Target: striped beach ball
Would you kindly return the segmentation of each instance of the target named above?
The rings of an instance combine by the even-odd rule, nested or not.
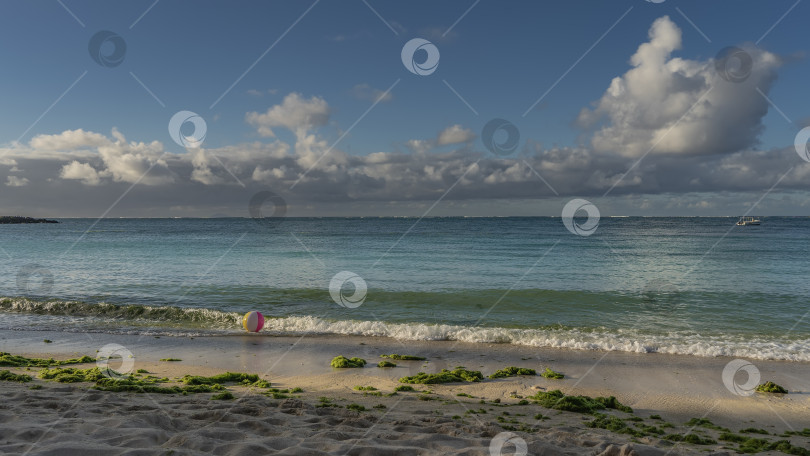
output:
[[[244,329],[250,332],[258,332],[263,328],[264,324],[264,319],[263,315],[259,312],[255,311],[250,311],[244,315],[242,322]]]

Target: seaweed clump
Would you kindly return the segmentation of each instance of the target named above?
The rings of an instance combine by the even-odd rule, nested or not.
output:
[[[94,388],[101,391],[120,392],[148,393],[169,394],[178,394],[205,393],[224,390],[223,386],[218,384],[210,385],[165,386],[159,386],[154,382],[135,379],[131,377],[119,378],[110,378],[106,377],[97,381]]]
[[[377,367],[382,368],[396,367],[397,366],[395,363],[388,361],[382,361],[377,364]]]
[[[380,355],[381,358],[385,358],[397,360],[424,360],[427,358],[423,357],[410,355],[392,354],[387,354],[389,355],[383,354],[385,355]]]
[[[81,364],[94,362],[97,360],[88,356],[84,356],[80,358],[73,358],[61,361],[54,360],[53,358],[46,359],[36,358],[28,358],[21,356],[15,355],[5,352],[0,352],[0,366],[19,367],[46,367],[73,364]]]
[[[546,367],[545,371],[540,375],[543,377],[549,379],[562,379],[564,378],[564,374],[554,371],[550,368]]]
[[[664,433],[658,427],[636,423],[637,429],[629,426],[625,421],[617,417],[600,413],[595,413],[595,419],[587,423],[587,426],[591,428],[597,428],[609,430],[621,434],[628,434],[637,437],[643,437],[651,434],[660,435]]]
[[[756,389],[757,392],[769,393],[786,394],[788,393],[788,390],[781,386],[770,381],[757,386]]]
[[[738,435],[729,432],[725,432],[719,435],[719,440],[731,442],[739,444],[739,452],[744,453],[756,453],[766,451],[779,451],[788,454],[803,456],[810,456],[810,450],[792,445],[788,440],[771,441],[764,438],[757,438]]]
[[[496,371],[496,372],[489,376],[490,379],[511,377],[521,375],[528,375],[532,376],[536,375],[536,370],[527,368],[522,368],[511,366]]]
[[[481,371],[471,371],[461,367],[451,370],[444,369],[440,372],[432,374],[421,372],[416,375],[403,377],[399,379],[399,383],[422,384],[435,384],[442,383],[465,382],[478,382],[484,379]]]
[[[234,396],[231,392],[227,391],[223,391],[223,392],[216,394],[211,397],[211,400],[231,400],[235,398]]]
[[[0,373],[0,381],[10,381],[24,383],[32,381],[32,377],[28,375],[22,374],[15,374],[7,370],[2,370]]]
[[[613,396],[592,398],[588,396],[572,396],[566,395],[559,390],[554,390],[547,392],[539,392],[533,396],[527,398],[533,400],[542,406],[551,409],[583,413],[593,413],[599,410],[608,409],[614,409],[629,413],[634,413],[631,407],[622,404]]]
[[[331,363],[331,367],[336,368],[362,368],[367,363],[365,359],[354,357],[349,359],[341,355],[332,359]]]
[[[267,380],[260,379],[258,375],[253,374],[227,372],[225,373],[216,375],[209,377],[185,375],[180,381],[187,385],[209,385],[229,383],[237,383],[246,386],[268,388],[272,385]]]
[[[104,378],[107,378],[98,367],[88,369],[70,368],[62,368],[44,369],[39,372],[39,377],[43,379],[56,381],[62,383],[96,382]]]

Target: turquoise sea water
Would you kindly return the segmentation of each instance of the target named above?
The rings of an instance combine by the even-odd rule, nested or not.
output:
[[[257,309],[267,316],[266,334],[314,332],[396,337],[402,339],[440,339],[593,349],[738,356],[810,361],[810,280],[810,218],[766,217],[760,227],[736,227],[734,218],[629,218],[602,218],[595,234],[585,237],[567,232],[560,218],[426,218],[418,222],[415,218],[229,219],[64,219],[53,225],[0,225],[0,297],[0,328],[168,334],[239,334],[241,313]],[[340,307],[329,294],[330,280],[341,271],[352,271],[368,284],[364,302],[357,308]],[[353,295],[352,284],[344,284],[343,296]]]

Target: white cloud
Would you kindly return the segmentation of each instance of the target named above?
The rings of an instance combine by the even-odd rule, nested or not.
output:
[[[101,134],[83,130],[82,128],[75,130],[67,130],[55,135],[38,135],[31,139],[29,144],[33,149],[53,151],[62,150],[73,150],[81,148],[89,148],[103,146],[110,142],[108,138]]]
[[[284,127],[297,134],[301,134],[314,128],[326,125],[330,116],[330,108],[324,99],[316,96],[306,99],[297,93],[290,93],[284,99],[282,104],[273,106],[265,113],[251,112],[247,113],[245,118],[247,123],[255,127],[262,136],[271,137],[275,136],[271,128]]]
[[[775,78],[781,61],[778,57],[766,51],[752,47],[744,47],[753,60],[753,67],[746,81],[739,83],[728,82],[718,75],[713,60],[697,61],[672,57],[672,53],[682,47],[681,30],[666,15],[655,21],[649,31],[649,41],[641,45],[631,59],[632,68],[622,76],[614,78],[594,109],[583,109],[578,118],[579,125],[590,127],[603,120],[607,121],[593,136],[591,144],[596,152],[617,154],[627,157],[639,157],[651,150],[653,154],[692,155],[706,155],[739,151],[757,144],[757,138],[763,128],[761,122],[768,109],[768,101],[756,93],[757,87],[767,94]]]
[[[366,100],[374,102],[389,102],[393,100],[393,95],[391,91],[387,92],[383,90],[374,88],[366,83],[355,85],[351,92],[357,99]]]
[[[476,135],[469,129],[464,129],[461,125],[457,124],[449,127],[440,132],[437,139],[437,144],[441,146],[442,145],[465,143],[473,140]]]
[[[221,184],[225,182],[224,178],[215,175],[211,169],[209,157],[205,150],[201,148],[191,152],[193,170],[191,176],[191,180],[207,185],[212,185]]]
[[[6,186],[15,187],[20,187],[25,186],[29,184],[29,179],[22,177],[15,176],[9,175],[7,178]]]
[[[68,164],[63,166],[60,172],[60,176],[62,179],[75,180],[80,180],[86,185],[94,186],[101,184],[101,177],[96,169],[86,163],[81,163],[77,161],[72,161]]]

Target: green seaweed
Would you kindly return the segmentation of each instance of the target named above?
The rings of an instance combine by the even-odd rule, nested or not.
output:
[[[705,418],[693,418],[686,422],[684,426],[696,427],[698,426],[710,429],[726,432],[730,432],[729,428],[726,428],[716,425],[709,420]]]
[[[783,387],[772,382],[768,381],[767,383],[761,384],[756,387],[756,392],[771,393],[784,394],[788,394],[788,390]]]
[[[381,358],[385,358],[397,360],[426,360],[426,358],[424,357],[409,355],[394,354],[391,354],[387,355],[380,355]]]
[[[251,374],[227,372],[225,373],[216,375],[209,377],[185,375],[180,381],[187,385],[207,385],[231,383],[237,383],[246,386],[264,388],[268,388],[271,386],[270,382],[259,378],[258,374]]]
[[[230,400],[235,399],[235,397],[231,392],[227,391],[224,391],[217,394],[212,395],[211,400]]]
[[[741,433],[750,433],[757,434],[768,435],[771,434],[767,431],[763,429],[755,428],[746,428],[739,431]]]
[[[350,410],[353,410],[358,412],[362,412],[367,410],[364,406],[354,403],[349,404],[345,407]]]
[[[365,359],[354,357],[349,359],[341,355],[332,359],[331,363],[331,367],[336,368],[360,368],[364,367],[367,363]]]
[[[32,377],[28,375],[22,374],[15,374],[7,370],[0,370],[0,381],[7,381],[18,382],[23,383],[32,381]]]
[[[480,371],[472,371],[462,368],[457,368],[451,371],[444,369],[440,372],[432,374],[421,372],[416,375],[412,376],[403,377],[398,380],[402,383],[419,384],[435,384],[442,383],[465,382],[478,382],[484,379]]]
[[[164,358],[159,360],[159,361],[166,362],[178,362],[182,361],[182,359],[174,358]]]
[[[397,392],[414,392],[416,391],[412,386],[408,385],[400,385],[395,387],[394,391]]]
[[[55,368],[51,369],[47,368],[41,370],[38,374],[40,378],[48,380],[54,380],[61,383],[95,382],[101,379],[106,378],[104,374],[98,367],[88,369],[70,368]],[[114,374],[118,374],[113,371],[111,371]]]
[[[593,413],[598,410],[606,409],[616,409],[628,413],[633,413],[632,408],[622,404],[613,396],[592,398],[588,396],[570,396],[566,395],[559,390],[553,390],[548,392],[540,392],[528,398],[535,401],[541,406],[552,409],[582,413]]]
[[[684,435],[676,434],[669,434],[663,437],[665,440],[681,442],[699,445],[709,445],[716,444],[716,441],[708,437],[701,437],[695,434],[689,433]]]
[[[377,391],[377,388],[376,388],[372,386],[356,386],[352,389],[359,391]]]
[[[738,435],[728,432],[720,433],[719,440],[736,443],[739,444],[739,452],[751,454],[766,451],[778,451],[789,454],[804,456],[810,456],[810,450],[792,445],[788,440],[771,441],[764,438],[757,438]]]
[[[489,376],[490,379],[511,377],[521,375],[529,375],[531,376],[536,375],[536,370],[527,368],[522,368],[511,366],[496,371],[496,372]]]
[[[168,387],[161,386],[141,380],[130,378],[110,378],[104,377],[96,382],[94,388],[101,391],[118,392],[150,393],[165,394],[181,394],[206,393],[223,390],[222,385],[217,384],[209,385],[166,386]]]
[[[585,425],[590,428],[597,428],[609,430],[618,433],[631,435],[635,437],[642,437],[646,435],[646,433],[629,427],[625,421],[617,417],[599,413],[595,413],[596,418]]]
[[[390,368],[398,366],[396,364],[389,361],[382,361],[377,364],[378,369],[379,368]]]
[[[0,352],[0,366],[17,367],[46,367],[62,365],[91,363],[97,360],[88,356],[84,356],[80,358],[74,358],[61,361],[54,360],[53,358],[46,359],[34,358],[28,358],[11,354],[6,352]]]
[[[141,374],[146,374],[151,373],[148,370],[144,369],[139,369],[135,372]]]
[[[564,374],[554,371],[550,368],[546,367],[544,372],[540,375],[543,377],[549,379],[562,379],[564,378]]]
[[[47,339],[43,339],[43,342],[47,344],[49,344],[53,342],[52,340]]]

